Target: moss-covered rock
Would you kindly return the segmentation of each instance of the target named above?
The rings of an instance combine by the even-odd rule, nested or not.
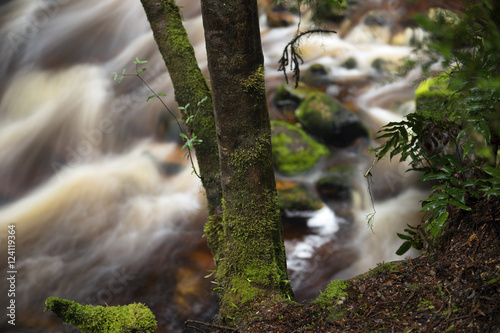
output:
[[[272,99],[273,104],[280,110],[284,109],[289,110],[295,110],[306,97],[308,92],[301,87],[304,85],[299,85],[296,89],[286,83],[282,83],[277,89]]]
[[[355,69],[357,66],[357,61],[353,58],[351,57],[349,58],[343,62],[341,66],[347,69]]]
[[[314,211],[319,209],[323,207],[323,202],[311,194],[305,189],[299,186],[296,186],[288,188],[283,188],[277,187],[278,191],[279,206],[281,210],[294,211]]]
[[[319,179],[316,184],[316,188],[321,198],[326,202],[331,201],[340,201],[344,202],[351,203],[352,199],[352,193],[351,184],[349,179],[346,175],[342,173],[332,174],[323,178]]]
[[[288,175],[295,175],[311,169],[318,161],[321,157],[329,153],[328,148],[314,140],[302,130],[291,124],[280,121],[271,121],[272,137],[273,161],[276,169],[281,173]]]
[[[347,5],[345,0],[341,1],[319,1],[312,6],[313,12],[313,21],[321,23],[322,22],[328,22],[339,23],[343,21],[345,17],[347,9]]]
[[[301,72],[300,81],[310,86],[317,87],[321,87],[325,86],[331,82],[330,73],[330,69],[321,64],[313,64],[308,68]]]
[[[324,93],[311,93],[300,105],[296,112],[297,119],[306,131],[321,139],[327,144],[339,147],[344,147],[348,146],[355,140],[359,138],[368,136],[368,131],[359,118],[338,101]]]
[[[54,297],[48,297],[45,303],[45,311],[49,310],[62,319],[63,323],[74,326],[85,333],[109,333],[132,332],[146,332],[153,333],[157,327],[157,323],[153,314],[143,303],[135,303],[124,306],[116,306],[108,307],[88,305],[82,305],[76,302],[71,301]]]

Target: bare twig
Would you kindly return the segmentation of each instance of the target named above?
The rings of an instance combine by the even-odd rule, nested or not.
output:
[[[317,33],[336,33],[336,31],[330,30],[314,29],[299,33],[286,45],[284,49],[283,54],[279,61],[280,67],[279,65],[278,71],[283,71],[285,76],[286,81],[288,84],[288,78],[286,73],[286,69],[289,64],[290,66],[290,70],[294,73],[292,77],[295,77],[295,87],[297,87],[300,77],[299,60],[302,65],[304,62],[300,55],[298,48],[298,42],[300,38],[308,34]],[[290,52],[288,49],[290,46]]]
[[[205,332],[205,330],[201,329],[200,328],[193,325],[188,325],[191,323],[195,324],[202,325],[205,327],[217,328],[218,329],[224,330],[228,330],[232,332],[238,332],[238,329],[231,327],[208,323],[195,320],[186,320],[185,323],[183,332],[185,332],[187,327],[188,328],[192,328],[200,332]]]

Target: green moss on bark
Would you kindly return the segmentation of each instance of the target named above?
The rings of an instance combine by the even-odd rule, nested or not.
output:
[[[254,176],[254,172],[264,169],[272,169],[272,161],[270,147],[270,136],[269,132],[264,132],[256,139],[254,144],[250,146],[243,146],[229,154],[230,163],[236,171],[229,183],[232,195],[224,201],[223,208],[224,239],[225,243],[224,256],[231,260],[221,260],[221,264],[218,269],[218,281],[222,288],[222,295],[221,312],[232,317],[242,305],[261,297],[291,297],[292,292],[287,280],[282,228],[273,174],[271,179],[260,179],[261,182],[270,182],[274,185],[265,191],[257,191],[257,187],[263,184],[256,183],[259,179]]]
[[[141,0],[153,31],[154,37],[167,67],[175,89],[175,98],[180,107],[190,104],[192,109],[198,108],[194,119],[186,125],[190,135],[194,134],[203,142],[195,147],[201,177],[206,193],[210,218],[205,228],[208,244],[216,259],[220,256],[217,252],[221,247],[220,239],[217,235],[222,219],[222,209],[221,202],[222,196],[220,174],[219,157],[213,108],[212,95],[205,79],[198,65],[193,48],[183,25],[180,11],[174,0],[151,1]],[[184,121],[191,114],[182,113]],[[202,104],[198,106],[198,102],[206,98]]]

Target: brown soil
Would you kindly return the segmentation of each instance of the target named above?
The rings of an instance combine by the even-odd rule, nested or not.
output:
[[[234,331],[243,332],[440,332],[500,332],[500,199],[497,197],[476,203],[472,213],[453,211],[445,232],[437,246],[416,259],[384,264],[370,272],[349,280],[345,297],[333,299],[329,302],[304,304],[277,302],[261,306],[255,304],[252,317],[238,322]],[[216,327],[206,327],[196,332],[211,331]]]

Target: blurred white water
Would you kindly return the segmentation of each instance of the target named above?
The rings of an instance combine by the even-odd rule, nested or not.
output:
[[[44,300],[51,295],[86,303],[113,305],[140,301],[152,306],[163,330],[177,330],[185,315],[208,319],[216,312],[214,297],[204,299],[210,288],[210,281],[193,277],[194,272],[203,277],[209,268],[202,243],[203,224],[206,218],[203,191],[175,141],[176,133],[158,139],[158,120],[164,111],[157,101],[145,101],[150,94],[134,77],[126,77],[120,85],[113,81],[112,71],[134,73],[132,62],[136,57],[149,60],[144,76],[156,91],[166,93],[168,106],[175,111],[172,87],[140,3],[135,0],[52,0],[7,1],[0,8],[0,219],[0,244],[5,244],[9,224],[16,227],[16,282],[17,328],[24,332],[60,332],[64,329],[46,313],[42,314]],[[393,235],[408,223],[418,223],[417,204],[422,193],[411,189],[377,206],[375,233],[366,227],[364,216],[370,209],[368,197],[359,186],[354,235],[343,240],[337,232],[339,219],[327,207],[307,222],[314,233],[288,245],[293,286],[317,293],[308,278],[314,274],[329,278],[350,276],[360,273],[379,262],[397,259],[394,254],[399,242]],[[327,37],[312,36],[303,42],[304,69],[316,62],[330,68],[328,91],[338,98],[341,86],[361,79],[371,83],[353,94],[362,118],[375,129],[387,121],[402,117],[390,110],[394,103],[407,102],[413,98],[415,73],[391,82],[376,83],[371,63],[378,58],[397,60],[412,53],[408,46],[389,46],[360,35],[343,40],[335,35]],[[295,27],[269,29],[262,26],[262,41],[265,55],[268,90],[274,89],[285,80],[276,70],[284,47],[296,31]],[[199,4],[196,0],[181,0],[185,23],[202,70],[206,75],[206,60]],[[386,161],[374,173],[388,172],[389,176],[379,178],[399,188],[411,186],[413,182],[404,176],[404,169]],[[357,253],[356,261],[346,267],[334,269],[339,249]],[[311,262],[318,249],[332,242],[340,244],[335,253],[327,251]],[[0,307],[7,307],[7,283],[0,285]],[[358,68],[349,71],[339,65],[351,57],[357,60]],[[16,331],[2,314],[0,328],[4,332]],[[2,271],[6,274],[7,254],[4,250],[0,255]]]

